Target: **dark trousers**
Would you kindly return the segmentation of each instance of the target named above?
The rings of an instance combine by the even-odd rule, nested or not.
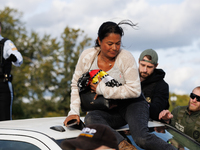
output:
[[[171,145],[159,138],[155,135],[148,132],[149,131],[148,126],[149,114],[149,110],[147,102],[144,99],[142,95],[138,98],[137,98],[130,100],[123,100],[119,102],[118,107],[112,109],[107,111],[96,110],[88,113],[85,118],[85,123],[86,125],[93,124],[104,124],[110,126],[117,138],[119,144],[123,139],[124,141],[124,137],[116,131],[114,129],[118,128],[127,124],[128,123],[131,134],[133,139],[138,146],[147,150],[175,150],[175,148]]]
[[[11,82],[1,82],[0,85],[0,121],[9,120],[13,119],[12,118],[12,110],[13,94],[13,90]]]

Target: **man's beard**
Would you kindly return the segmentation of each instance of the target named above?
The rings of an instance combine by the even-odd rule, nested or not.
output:
[[[140,77],[143,77],[141,78],[145,79],[150,75],[147,73],[141,72],[139,73]]]

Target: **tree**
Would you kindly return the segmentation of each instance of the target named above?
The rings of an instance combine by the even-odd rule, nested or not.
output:
[[[13,77],[14,97],[14,106],[16,102],[17,104],[18,102],[17,106],[21,106],[21,100],[24,95],[28,95],[28,91],[25,87],[25,84],[26,76],[25,76],[27,65],[29,62],[29,58],[23,50],[20,49],[21,47],[25,49],[24,42],[26,41],[27,37],[27,33],[24,26],[24,22],[23,24],[20,19],[22,15],[22,13],[17,11],[16,9],[12,9],[6,6],[4,10],[0,10],[0,20],[2,24],[2,36],[5,37],[9,38],[12,42],[13,41],[18,49],[22,54],[24,58],[26,58],[27,56],[28,59],[24,59],[24,62],[20,68],[16,67],[13,67],[11,73],[15,76]],[[19,117],[18,112],[22,113],[24,111],[16,111]],[[18,109],[14,109],[14,111],[16,110],[20,110]]]
[[[60,76],[61,81],[55,95],[60,97],[59,105],[60,103],[60,108],[65,110],[65,112],[68,112],[69,110],[70,101],[71,85],[71,81],[75,68],[77,62],[80,54],[84,49],[86,47],[90,45],[91,38],[88,38],[85,34],[82,40],[80,38],[84,33],[85,32],[79,29],[74,29],[67,27],[66,27],[64,31],[61,36],[61,37],[63,41],[63,48],[60,53],[61,59],[62,60],[60,64],[60,72],[61,78]],[[81,40],[78,44],[77,41],[79,40]]]
[[[29,36],[24,25],[20,20],[22,13],[8,7],[5,7],[4,11],[0,11],[0,18],[2,22],[2,30],[3,36],[8,38],[13,41],[18,49],[22,54],[24,60],[23,64],[19,67],[13,67],[12,74],[14,74],[13,83],[14,91],[15,91],[14,95],[13,116],[14,119],[19,118],[43,117],[47,116],[60,115],[65,115],[69,110],[70,88],[72,76],[79,56],[82,51],[86,47],[90,45],[91,38],[86,37],[83,30],[66,27],[63,32],[61,36],[62,41],[58,41],[57,38],[51,38],[51,36],[46,34],[41,38],[37,32],[31,31],[30,36]],[[28,103],[24,103],[24,99],[28,101]]]
[[[190,97],[189,99],[189,95],[178,95],[174,93],[170,93],[169,98],[170,107],[169,110],[172,111],[175,107],[180,106],[184,106],[188,105]]]

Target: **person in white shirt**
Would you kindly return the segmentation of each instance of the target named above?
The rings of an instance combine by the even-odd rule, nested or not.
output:
[[[95,47],[84,50],[79,58],[73,77],[71,86],[71,97],[70,110],[63,124],[67,126],[69,121],[74,119],[80,122],[80,116],[81,100],[79,94],[77,83],[81,76],[89,70],[93,70],[100,69],[109,74],[113,78],[119,82],[121,86],[108,86],[100,80],[96,85],[92,81],[90,84],[91,91],[108,99],[113,99],[110,105],[110,109],[106,110],[97,110],[89,111],[85,117],[84,121],[86,125],[99,124],[103,124],[108,126],[113,132],[116,136],[119,150],[136,150],[136,147],[126,141],[124,137],[114,130],[115,129],[128,124],[133,139],[138,146],[142,148],[147,149],[157,150],[161,148],[161,146],[163,150],[172,150],[175,148],[161,139],[152,134],[148,133],[148,129],[149,111],[148,104],[141,92],[141,88],[139,75],[138,70],[135,59],[131,53],[131,52],[121,48],[122,37],[124,33],[121,25],[129,25],[132,27],[136,26],[131,21],[125,20],[118,23],[110,21],[104,22],[99,28],[98,32],[98,36],[96,40]]]

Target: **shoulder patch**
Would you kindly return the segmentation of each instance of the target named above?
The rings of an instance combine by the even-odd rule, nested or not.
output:
[[[15,47],[11,49],[13,50],[13,51],[18,49]]]
[[[14,44],[10,42],[9,44],[10,46],[14,46]]]
[[[200,136],[200,135],[199,131],[195,130],[193,133],[193,137],[194,139],[198,139]]]
[[[8,41],[9,43],[10,48],[14,51],[15,50],[17,50],[16,46],[12,43],[14,42]]]

